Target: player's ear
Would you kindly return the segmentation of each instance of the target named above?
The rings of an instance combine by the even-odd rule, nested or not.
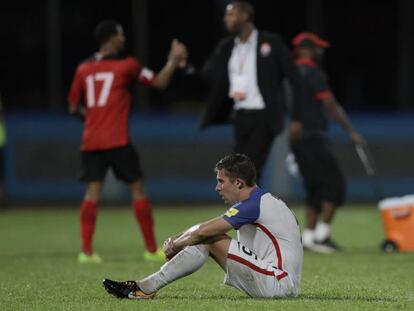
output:
[[[244,181],[238,178],[236,180],[236,185],[238,188],[239,189],[245,188],[244,187]]]

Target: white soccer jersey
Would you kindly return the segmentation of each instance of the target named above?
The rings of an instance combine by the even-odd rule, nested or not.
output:
[[[299,225],[295,216],[285,203],[261,188],[258,187],[254,189],[249,198],[232,206],[223,216],[238,232],[238,240],[242,246],[244,246],[251,250],[262,262],[271,264],[266,268],[255,266],[255,261],[246,261],[246,257],[243,258],[229,252],[228,259],[236,261],[258,272],[268,276],[273,275],[278,281],[288,276],[293,283],[295,289],[293,294],[297,295],[299,291],[303,258],[303,247],[301,241],[301,235]]]

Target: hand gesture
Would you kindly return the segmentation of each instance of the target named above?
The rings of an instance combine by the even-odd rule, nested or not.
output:
[[[179,66],[180,68],[184,68],[186,66],[187,62],[188,52],[186,46],[177,39],[172,40],[171,48],[169,54],[168,59]]]

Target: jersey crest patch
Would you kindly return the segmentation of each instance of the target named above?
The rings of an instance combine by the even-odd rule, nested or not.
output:
[[[238,212],[239,214],[239,210],[233,207],[231,207],[224,215],[230,218],[230,217],[235,216]]]

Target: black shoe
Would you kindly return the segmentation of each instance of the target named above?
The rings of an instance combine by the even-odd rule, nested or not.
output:
[[[106,291],[110,294],[118,298],[141,299],[153,299],[156,293],[146,294],[141,291],[136,281],[129,281],[119,282],[108,279],[104,279],[103,284]]]
[[[128,298],[128,295],[132,292],[137,290],[138,288],[137,283],[134,281],[117,282],[109,279],[104,279],[103,281],[103,285],[106,291],[110,294],[118,298]]]

